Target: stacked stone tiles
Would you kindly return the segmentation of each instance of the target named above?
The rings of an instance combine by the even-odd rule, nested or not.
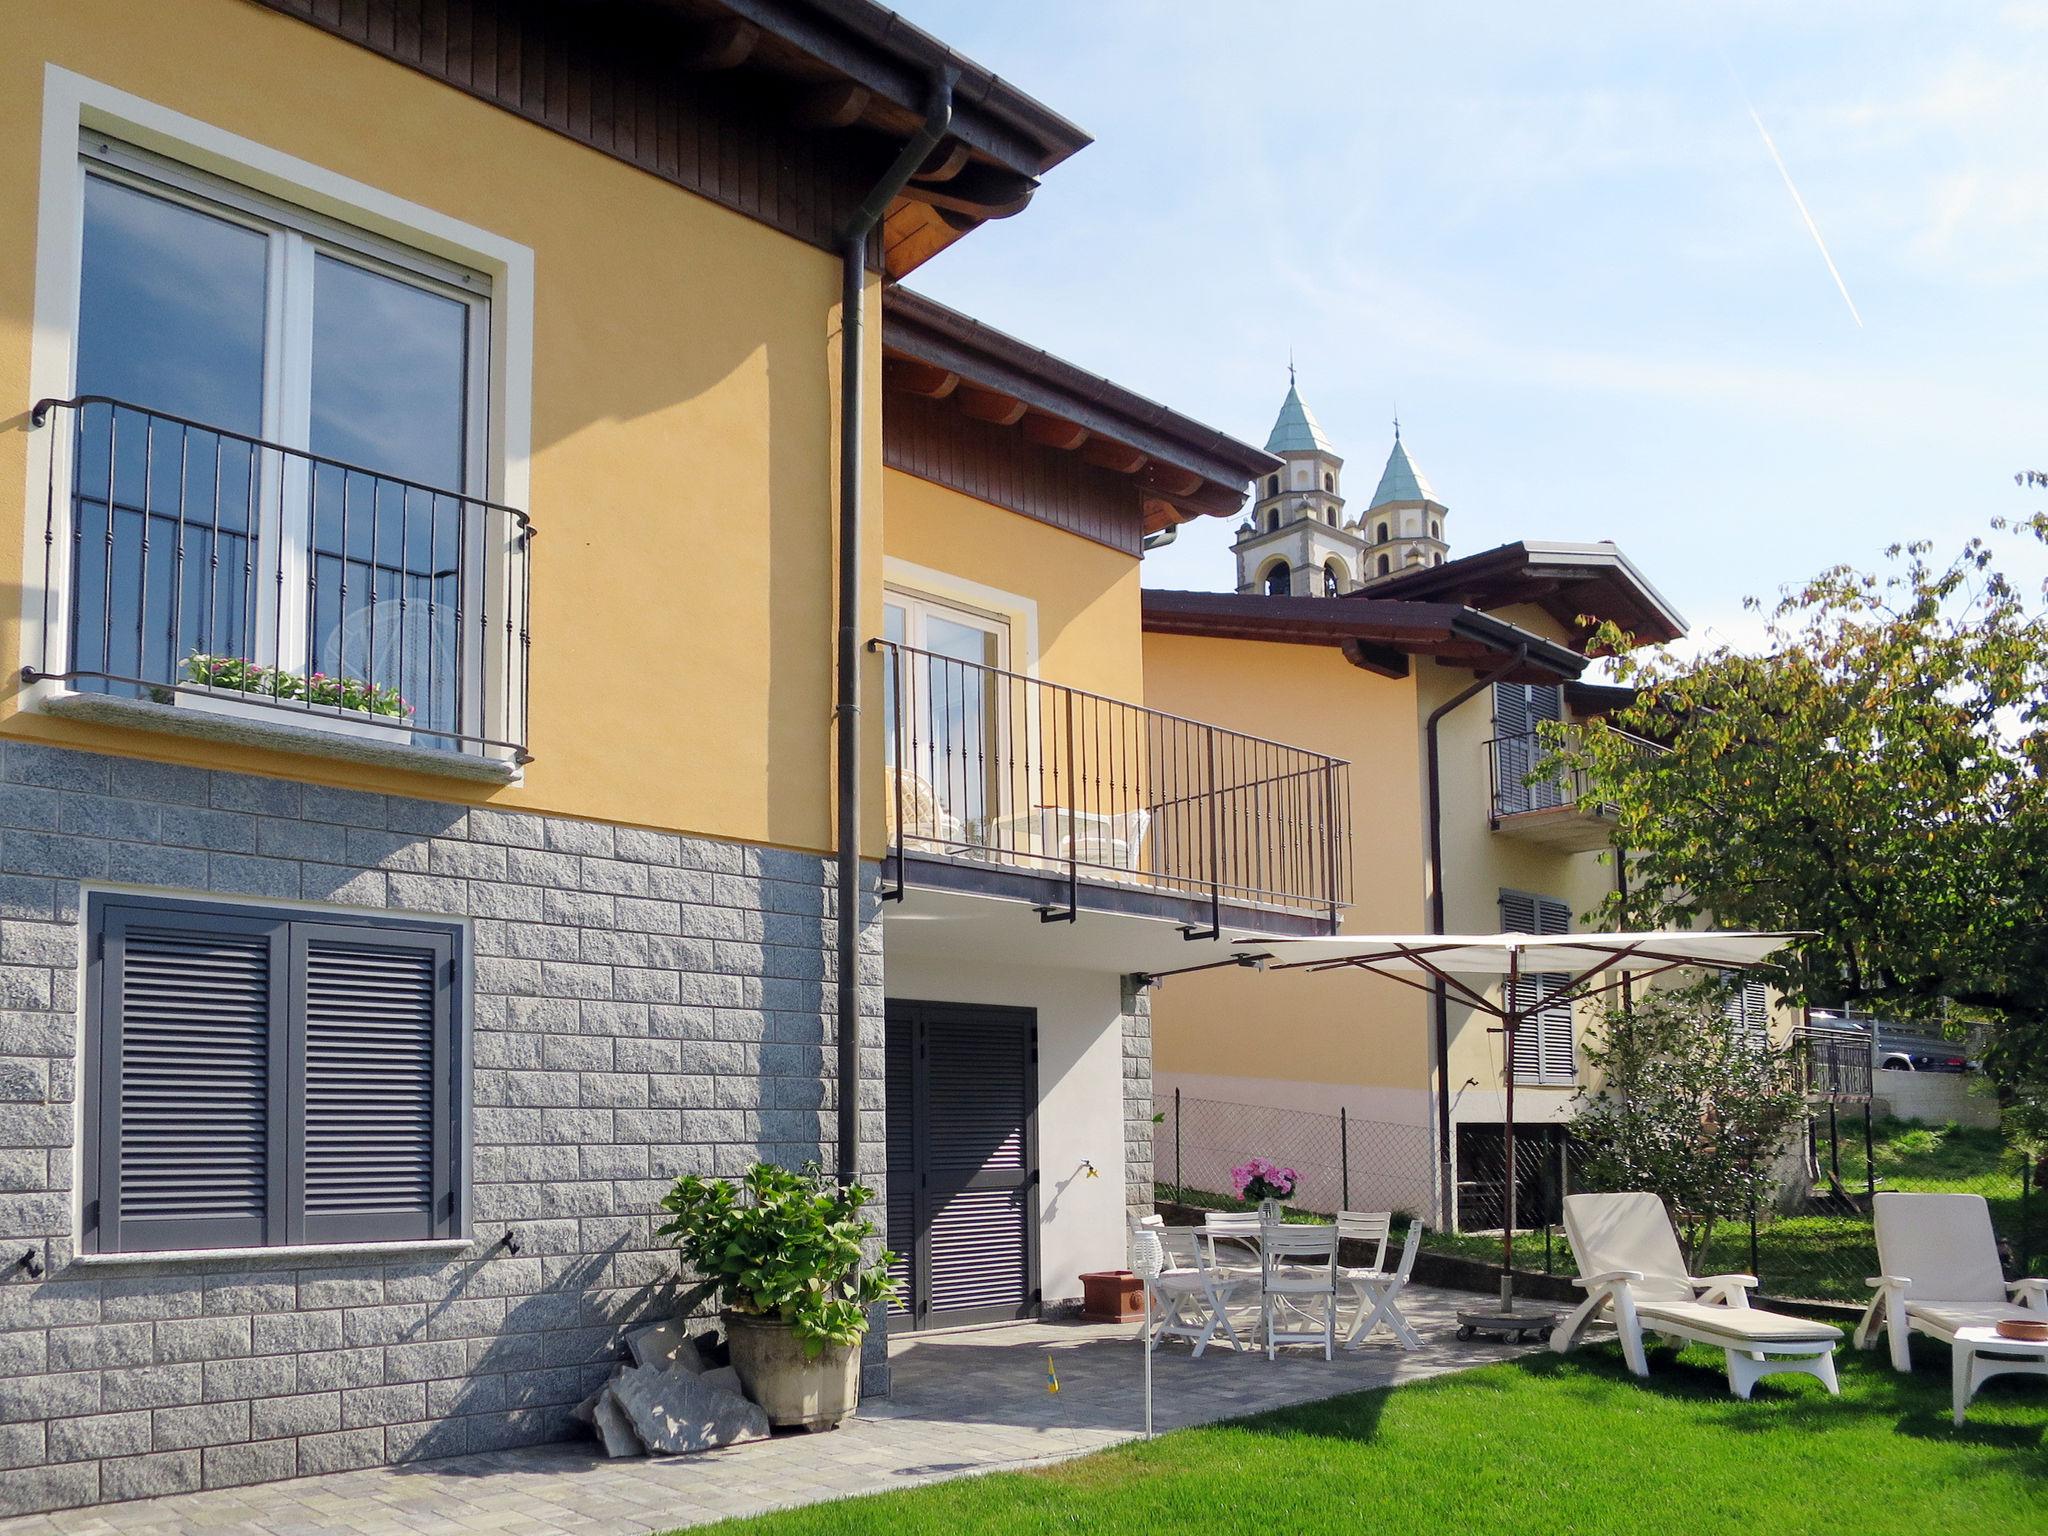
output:
[[[570,1407],[605,1379],[624,1326],[685,1307],[675,1254],[654,1237],[660,1196],[681,1172],[735,1174],[758,1158],[833,1160],[833,894],[829,863],[813,855],[9,742],[0,747],[0,1450],[0,1512],[21,1512],[500,1448],[570,1435]],[[470,920],[469,1250],[453,1256],[77,1263],[73,1251],[83,882]],[[880,923],[863,912],[863,1165],[879,1189],[883,1153]],[[880,1331],[870,1338],[869,1390],[887,1386]],[[33,1251],[44,1275],[14,1261]]]
[[[1124,1164],[1127,1217],[1130,1222],[1153,1213],[1155,1206],[1151,1023],[1148,991],[1127,977],[1123,983],[1121,1028],[1124,1113]]]

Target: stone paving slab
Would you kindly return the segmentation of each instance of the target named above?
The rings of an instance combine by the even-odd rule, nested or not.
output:
[[[1142,1357],[1132,1325],[1020,1324],[892,1339],[894,1395],[864,1406],[859,1417],[834,1433],[790,1435],[690,1456],[605,1460],[593,1442],[566,1443],[0,1520],[0,1536],[635,1536],[798,1504],[1067,1459],[1133,1438],[1142,1432]],[[1455,1340],[1453,1314],[1470,1296],[1418,1288],[1406,1292],[1404,1309],[1423,1337],[1424,1349],[1403,1353],[1386,1335],[1329,1363],[1308,1349],[1283,1350],[1277,1362],[1214,1345],[1199,1361],[1177,1342],[1155,1352],[1155,1423],[1163,1431],[1487,1364],[1517,1352],[1507,1346]],[[1058,1395],[1047,1392],[1046,1356],[1051,1355],[1061,1385]]]

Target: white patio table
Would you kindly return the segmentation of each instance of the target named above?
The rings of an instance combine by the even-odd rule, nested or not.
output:
[[[2048,1374],[2048,1341],[2018,1340],[1999,1335],[1995,1328],[1979,1326],[1956,1329],[1953,1347],[1953,1416],[1955,1425],[1963,1425],[1966,1407],[1984,1381],[2001,1374]]]

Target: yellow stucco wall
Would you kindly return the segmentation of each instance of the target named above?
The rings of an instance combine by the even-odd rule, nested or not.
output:
[[[1494,933],[1501,927],[1499,900],[1502,889],[1532,892],[1568,903],[1576,928],[1608,891],[1614,871],[1599,853],[1568,853],[1494,830],[1490,824],[1491,782],[1487,743],[1496,733],[1491,695],[1482,693],[1445,717],[1440,729],[1446,931]],[[1502,1061],[1497,1021],[1454,1006],[1450,1011],[1450,1077],[1460,1118],[1498,1120]],[[1517,1120],[1540,1119],[1565,1113],[1574,1089],[1523,1085],[1517,1089]],[[1418,708],[1425,714],[1472,681],[1472,672],[1427,666],[1422,670]],[[1552,638],[1561,638],[1561,628],[1534,609],[1516,611],[1512,620]],[[1581,1025],[1598,1015],[1600,1005],[1589,1002],[1580,1006]],[[1478,1087],[1462,1089],[1473,1078]]]
[[[505,789],[20,714],[12,692],[0,700],[0,732],[138,755],[808,848],[830,846],[832,583],[838,264],[829,255],[291,19],[236,0],[71,0],[13,10],[0,63],[0,386],[12,402],[0,407],[0,585],[18,591],[44,63],[59,65],[531,248],[536,275],[530,512],[536,525],[529,767],[523,784]],[[866,461],[870,467],[869,632],[879,624],[879,289],[870,288]],[[12,679],[21,661],[18,615],[1,604],[0,664]]]
[[[1430,711],[1474,681],[1473,671],[1419,658],[1407,680],[1386,679],[1350,666],[1334,648],[1146,635],[1146,703],[1341,756],[1351,762],[1353,903],[1341,922],[1345,932],[1414,933],[1429,928],[1424,721]],[[1304,1084],[1319,1090],[1302,1108],[1325,1113],[1344,1101],[1353,1112],[1423,1124],[1435,1089],[1430,1068],[1431,1001],[1395,983],[1357,976],[1221,972],[1174,979],[1153,999],[1155,1071],[1198,1079],[1216,1096],[1233,1091],[1217,1079],[1237,1079],[1248,1103],[1290,1102]],[[1446,929],[1453,932],[1497,932],[1501,889],[1527,890],[1569,902],[1576,918],[1596,905],[1613,873],[1597,854],[1561,852],[1492,831],[1487,741],[1494,733],[1491,699],[1482,693],[1446,717],[1440,729]],[[1493,1022],[1451,1008],[1450,1078],[1459,1119],[1498,1119],[1502,1047]],[[1572,1089],[1526,1088],[1518,1092],[1517,1119],[1541,1119],[1566,1112]],[[1511,616],[1540,635],[1562,638],[1562,628],[1533,608]]]
[[[1139,562],[1135,557],[892,468],[884,473],[885,556],[1006,594],[1011,601],[991,605],[1011,622],[1013,670],[1027,670],[1024,616],[1028,610],[1035,627],[1038,677],[1135,703],[1141,700],[1144,662],[1140,626]],[[891,575],[891,582],[916,591],[922,585],[914,575]],[[949,590],[935,586],[926,595],[946,599]]]
[[[1349,932],[1412,932],[1424,925],[1424,832],[1414,683],[1383,678],[1352,666],[1333,648],[1150,634],[1144,637],[1146,704],[1346,759],[1350,766],[1352,903],[1342,923]],[[1412,1087],[1427,1083],[1429,1055],[1423,997],[1394,982],[1359,976],[1221,971],[1173,979],[1153,998],[1152,1013],[1155,1071],[1330,1085]]]

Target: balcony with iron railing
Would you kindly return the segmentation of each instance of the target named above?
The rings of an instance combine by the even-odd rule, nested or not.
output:
[[[105,397],[39,402],[30,423],[48,437],[39,592],[31,591],[22,677],[37,690],[37,707],[57,713],[489,779],[510,778],[527,759],[531,523],[521,510]]]
[[[1793,1042],[1806,1096],[1811,1100],[1861,1102],[1871,1099],[1873,1080],[1873,1037],[1869,1030],[1807,1022],[1794,1032]]]
[[[1490,824],[1496,832],[1566,852],[1601,850],[1609,845],[1614,808],[1592,798],[1586,775],[1578,770],[1546,775],[1539,772],[1553,749],[1538,731],[1501,735],[1487,740]],[[1665,748],[1595,721],[1573,729],[1606,731],[1642,753],[1659,753]]]
[[[988,665],[882,640],[870,641],[883,663],[887,768],[883,789],[888,837],[885,897],[924,885],[1031,900],[1046,921],[1069,920],[1092,908],[1176,920],[1195,935],[1246,927],[1277,932],[1331,931],[1348,900],[1348,764],[1340,759]]]

